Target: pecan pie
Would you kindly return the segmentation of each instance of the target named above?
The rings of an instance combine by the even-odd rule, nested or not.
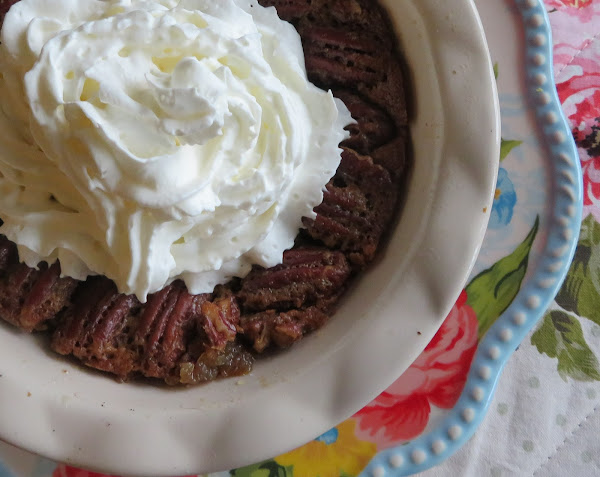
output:
[[[211,294],[191,295],[179,280],[150,296],[145,304],[134,296],[120,294],[111,280],[96,275],[82,282],[60,275],[60,265],[41,263],[36,270],[19,263],[16,245],[0,235],[0,317],[27,332],[47,333],[54,352],[72,356],[87,366],[111,373],[122,379],[144,377],[162,380],[169,384],[195,384],[223,377],[241,375],[249,372],[256,357],[267,350],[287,347],[326,323],[349,284],[373,260],[384,234],[397,214],[409,170],[407,113],[402,61],[394,32],[385,11],[373,0],[259,0],[263,6],[275,6],[281,18],[292,23],[302,38],[309,80],[323,89],[329,89],[346,104],[356,122],[347,128],[351,136],[341,144],[343,151],[340,165],[334,177],[328,183],[314,220],[306,218],[293,248],[285,252],[282,264],[266,269],[256,266],[247,276],[216,287]],[[15,0],[0,0],[0,24],[9,7]]]

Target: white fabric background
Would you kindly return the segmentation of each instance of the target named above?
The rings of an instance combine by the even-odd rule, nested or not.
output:
[[[529,336],[510,359],[499,382],[497,390],[484,421],[470,441],[453,456],[441,465],[417,475],[421,477],[445,477],[449,476],[486,477],[530,476],[535,477],[600,476],[600,382],[564,381],[557,372],[557,361],[539,353],[531,343]],[[586,320],[581,320],[587,343],[597,353],[600,349],[600,327]]]

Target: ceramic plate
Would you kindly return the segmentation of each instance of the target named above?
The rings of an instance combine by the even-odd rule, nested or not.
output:
[[[578,241],[582,216],[584,188],[580,160],[570,127],[563,113],[554,82],[552,33],[546,9],[551,10],[550,3],[539,0],[476,0],[490,43],[491,54],[497,70],[502,120],[503,153],[497,187],[499,192],[482,251],[466,290],[470,296],[467,305],[476,318],[474,330],[478,331],[472,362],[467,361],[459,399],[445,409],[433,406],[428,427],[401,445],[395,443],[378,454],[362,472],[361,476],[396,477],[415,474],[444,461],[469,440],[485,416],[502,370],[512,354],[525,339],[549,307],[569,270]],[[447,364],[453,359],[450,352],[438,360]],[[468,334],[466,327],[459,332]],[[387,415],[388,422],[395,420]]]
[[[119,384],[103,375],[84,370],[47,352],[45,344],[5,326],[0,326],[0,439],[53,459],[111,473],[155,476],[198,473],[237,467],[281,453],[308,441],[351,415],[385,389],[417,357],[442,323],[467,279],[483,239],[494,192],[499,151],[499,111],[493,72],[482,27],[472,1],[386,0],[386,4],[397,27],[414,85],[414,112],[411,131],[415,152],[415,165],[402,218],[379,261],[359,281],[328,325],[289,351],[258,362],[252,374],[240,379],[231,379],[189,389],[167,389],[141,384]]]

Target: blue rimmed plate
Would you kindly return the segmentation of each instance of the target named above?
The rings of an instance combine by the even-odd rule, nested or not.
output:
[[[483,284],[493,285],[492,301],[504,292],[508,298],[501,306],[508,305],[497,319],[485,321],[489,311],[471,297],[479,319],[480,340],[462,394],[451,410],[438,414],[425,433],[403,445],[381,451],[371,461],[361,475],[366,476],[401,476],[414,474],[441,463],[460,448],[474,433],[484,417],[502,370],[512,353],[541,317],[558,290],[567,272],[575,250],[581,220],[582,198],[582,183],[579,157],[556,92],[552,68],[552,36],[546,11],[542,0],[525,0],[498,2],[478,0],[477,5],[481,15],[498,76],[500,104],[502,113],[502,159],[494,208],[486,238],[471,281],[465,291],[485,295]],[[506,274],[511,256],[521,268],[511,265],[512,289]]]

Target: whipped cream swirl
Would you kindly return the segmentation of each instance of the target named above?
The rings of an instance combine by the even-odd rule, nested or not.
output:
[[[341,161],[338,145],[347,136],[344,127],[352,121],[345,105],[307,81],[300,37],[291,25],[279,19],[274,8],[263,8],[252,0],[23,0],[11,8],[2,27],[0,51],[0,216],[4,222],[0,231],[17,244],[21,260],[31,266],[60,259],[63,274],[81,279],[96,273],[114,279],[120,292],[136,294],[141,300],[177,278],[183,279],[192,293],[210,292],[216,284],[247,274],[253,263],[268,267],[281,263],[283,251],[292,246],[303,216],[314,217],[313,208],[321,202],[324,187]]]

